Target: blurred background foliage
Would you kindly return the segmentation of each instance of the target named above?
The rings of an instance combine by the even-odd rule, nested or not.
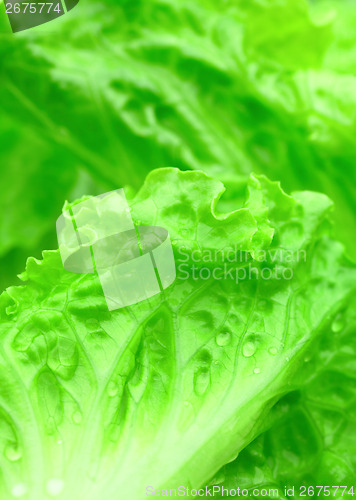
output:
[[[249,172],[265,173],[289,191],[304,189],[323,191],[335,201],[335,231],[345,244],[349,255],[355,258],[356,148],[356,91],[355,78],[356,56],[356,4],[351,0],[248,0],[224,0],[218,3],[208,0],[82,0],[74,10],[57,20],[13,36],[2,4],[0,19],[0,184],[0,290],[16,282],[16,274],[22,271],[29,254],[40,258],[42,249],[57,248],[55,222],[66,199],[70,201],[84,194],[95,194],[125,186],[138,189],[149,170],[165,166],[201,170],[222,180],[228,188],[220,204],[221,210],[231,210],[240,205]]]

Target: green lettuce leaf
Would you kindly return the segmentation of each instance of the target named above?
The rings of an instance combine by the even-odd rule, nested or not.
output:
[[[68,273],[63,269],[58,251],[44,252],[43,260],[29,259],[23,278],[24,286],[10,288],[0,296],[1,337],[0,372],[2,391],[0,395],[0,439],[1,459],[0,496],[6,498],[24,496],[29,500],[53,498],[68,499],[108,500],[117,496],[138,500],[146,498],[147,486],[158,488],[202,485],[258,435],[264,427],[269,410],[282,395],[293,390],[311,345],[346,303],[355,283],[355,268],[343,257],[343,247],[329,237],[330,204],[324,195],[309,192],[287,196],[278,185],[258,176],[251,176],[246,204],[232,213],[216,213],[216,204],[223,191],[223,185],[201,173],[164,169],[150,174],[141,190],[130,202],[135,224],[161,225],[169,230],[176,256],[177,276],[175,283],[161,294],[135,305],[109,313],[97,276]],[[224,279],[196,277],[180,269],[181,262],[203,269],[204,261],[196,263],[197,251],[214,253],[216,249],[234,251],[236,255],[244,255],[256,270],[249,276],[227,274]],[[236,268],[240,272],[247,263],[237,261]],[[271,252],[277,249],[285,250],[280,254]],[[262,278],[267,268],[269,279]],[[209,266],[223,265],[219,260]],[[290,274],[282,279],[287,268]]]
[[[354,471],[356,467],[356,422],[354,409],[356,398],[355,384],[356,376],[355,349],[356,317],[355,299],[346,309],[339,313],[329,327],[322,334],[319,340],[305,357],[302,377],[306,380],[300,382],[302,387],[281,399],[272,409],[266,423],[267,430],[244,450],[234,462],[223,467],[210,482],[216,486],[216,498],[222,498],[217,488],[235,489],[239,487],[251,491],[257,489],[278,489],[280,494],[278,498],[284,498],[284,487],[295,488],[295,497],[302,498],[300,486],[314,487],[315,496],[318,492],[317,486],[329,486],[333,498],[341,498],[354,487]],[[346,492],[341,488],[336,486],[346,486]]]

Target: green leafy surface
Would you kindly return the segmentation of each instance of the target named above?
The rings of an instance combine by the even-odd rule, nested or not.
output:
[[[281,399],[272,410],[266,422],[267,430],[245,449],[233,463],[227,465],[219,471],[211,483],[228,489],[245,488],[251,491],[256,488],[277,489],[280,493],[279,498],[284,498],[284,487],[295,487],[295,497],[302,498],[300,486],[314,487],[315,497],[318,492],[317,486],[347,486],[346,492],[342,489],[329,488],[333,498],[344,498],[354,485],[354,478],[356,450],[356,423],[354,409],[356,399],[355,386],[356,373],[355,356],[355,334],[356,330],[355,301],[351,301],[349,308],[339,313],[330,327],[322,333],[321,338],[304,358],[303,377],[305,378],[302,389],[295,391]]]
[[[57,248],[55,221],[64,202],[126,186],[135,224],[165,226],[172,237],[178,272],[177,281],[164,295],[109,315],[97,277],[65,273],[57,251],[44,253],[43,260],[29,259],[21,288],[10,288],[0,297],[0,499],[46,500],[50,498],[101,500],[145,498],[145,486],[220,484],[229,487],[279,487],[286,485],[352,485],[355,467],[355,302],[348,298],[355,281],[354,268],[344,259],[342,246],[332,240],[334,231],[355,260],[355,34],[356,6],[352,0],[230,0],[217,4],[208,0],[80,1],[77,7],[57,21],[13,36],[1,3],[0,9],[0,290],[22,281],[16,278],[29,255],[40,258],[43,249]],[[171,169],[154,170],[140,188],[150,170],[169,166],[196,172],[183,174]],[[218,268],[227,279],[204,279]],[[260,173],[281,184],[289,196]],[[252,266],[259,276],[245,277]],[[260,277],[262,271],[273,276],[268,281]]]
[[[25,206],[18,202],[16,220],[3,216],[1,223],[9,234],[0,248],[0,253],[21,249],[36,255],[55,240],[54,221],[62,200],[127,185],[138,188],[150,169],[169,166],[203,171],[220,179],[228,188],[225,197],[229,210],[233,209],[237,198],[241,197],[247,177],[251,171],[263,173],[280,182],[286,190],[311,189],[327,193],[335,202],[338,235],[348,244],[349,255],[354,255],[353,239],[355,203],[355,99],[351,28],[345,29],[345,23],[351,21],[355,9],[348,1],[338,2],[338,15],[330,16],[327,3],[319,2],[311,10],[305,1],[287,0],[225,2],[219,10],[211,1],[193,2],[160,0],[121,2],[82,2],[71,13],[56,21],[14,36],[5,34],[8,30],[6,16],[2,17],[0,106],[5,129],[0,143],[5,145],[12,129],[25,130],[26,138],[20,133],[21,146],[10,148],[11,159],[5,158],[0,167],[0,178],[11,200],[15,200],[21,185],[17,178],[8,180],[8,162],[22,169],[24,144],[31,163],[31,178],[38,180],[32,195],[29,181]],[[74,196],[73,186],[79,174],[91,181],[79,184]],[[54,178],[60,181],[54,197],[48,187]],[[37,194],[39,189],[43,203],[39,222]],[[47,233],[51,221],[52,233]]]
[[[23,490],[27,499],[64,498],[111,499],[120,491],[121,498],[144,499],[146,486],[173,487],[182,484],[200,486],[248,444],[263,428],[268,410],[283,394],[289,391],[312,342],[331,322],[346,300],[354,285],[356,271],[344,260],[342,246],[328,238],[328,226],[322,223],[328,216],[330,205],[322,194],[302,193],[289,197],[265,178],[251,177],[247,205],[233,213],[217,216],[213,208],[224,187],[204,174],[165,169],[151,174],[131,204],[134,221],[138,224],[157,224],[169,228],[175,252],[179,254],[183,228],[190,227],[175,220],[180,209],[171,210],[172,202],[183,201],[192,218],[191,231],[184,234],[185,250],[191,257],[196,243],[202,249],[229,247],[229,240],[240,242],[237,248],[248,254],[257,268],[285,266],[284,259],[257,261],[257,241],[261,250],[286,245],[298,227],[300,239],[293,239],[292,256],[296,244],[307,253],[307,260],[291,261],[292,279],[282,279],[278,272],[275,278],[264,280],[255,276],[236,282],[230,279],[183,279],[179,272],[175,284],[159,295],[133,306],[109,313],[97,277],[93,275],[78,275],[64,271],[58,252],[45,252],[43,260],[28,259],[24,286],[10,288],[0,297],[2,347],[1,358],[2,387],[7,388],[1,394],[2,497],[8,498]]]

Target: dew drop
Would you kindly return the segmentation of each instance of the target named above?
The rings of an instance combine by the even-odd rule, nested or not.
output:
[[[272,355],[274,356],[278,353],[278,349],[276,347],[273,347],[269,348],[268,352]]]
[[[13,462],[17,461],[21,459],[22,455],[21,449],[14,443],[11,443],[7,445],[5,451],[5,455],[7,459]]]
[[[341,331],[344,327],[345,326],[343,318],[341,314],[339,314],[335,319],[332,324],[331,328],[334,333],[337,333]]]
[[[242,349],[242,352],[245,357],[250,357],[254,355],[256,351],[256,347],[254,343],[249,341],[245,343]]]
[[[114,397],[118,394],[119,390],[118,386],[115,382],[111,381],[110,381],[107,388],[107,392],[109,396],[110,397]]]
[[[238,324],[239,319],[237,318],[239,317],[234,314],[229,314],[228,318],[229,320],[233,325]]]
[[[27,486],[23,483],[18,483],[12,488],[11,492],[13,497],[18,498],[22,497],[27,494],[28,488],[27,490]]]
[[[199,369],[198,369],[194,376],[194,389],[195,393],[199,396],[202,396],[206,391],[209,385],[210,381],[210,374],[208,369],[206,368],[201,368]]]
[[[82,415],[80,411],[77,411],[73,413],[72,418],[74,423],[76,424],[80,424],[82,420]]]
[[[261,373],[261,369],[259,368],[255,368],[254,370],[254,374],[260,374]]]
[[[222,332],[217,335],[216,340],[217,345],[222,347],[228,345],[231,341],[231,336],[230,332],[225,331],[227,332]]]
[[[47,493],[51,496],[58,496],[62,491],[64,487],[64,483],[61,479],[53,478],[49,480],[48,480],[46,485]]]

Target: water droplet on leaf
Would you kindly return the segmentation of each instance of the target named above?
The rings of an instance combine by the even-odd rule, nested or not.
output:
[[[242,349],[242,352],[245,357],[250,357],[254,355],[256,351],[256,347],[254,343],[249,341],[245,343]]]
[[[194,389],[195,393],[199,396],[202,396],[206,391],[209,385],[210,381],[210,374],[208,369],[206,368],[201,368],[195,373],[194,378]]]
[[[343,329],[345,325],[344,322],[343,317],[340,313],[335,319],[332,324],[331,328],[334,333],[338,333],[339,332]]]
[[[221,346],[222,347],[228,345],[231,341],[231,336],[230,332],[229,332],[225,331],[227,332],[222,332],[217,335],[216,340],[217,345]]]
[[[22,455],[21,449],[19,448],[17,444],[13,443],[9,443],[11,444],[8,444],[5,450],[5,455],[7,458],[9,460],[13,462],[18,460],[21,459]]]

